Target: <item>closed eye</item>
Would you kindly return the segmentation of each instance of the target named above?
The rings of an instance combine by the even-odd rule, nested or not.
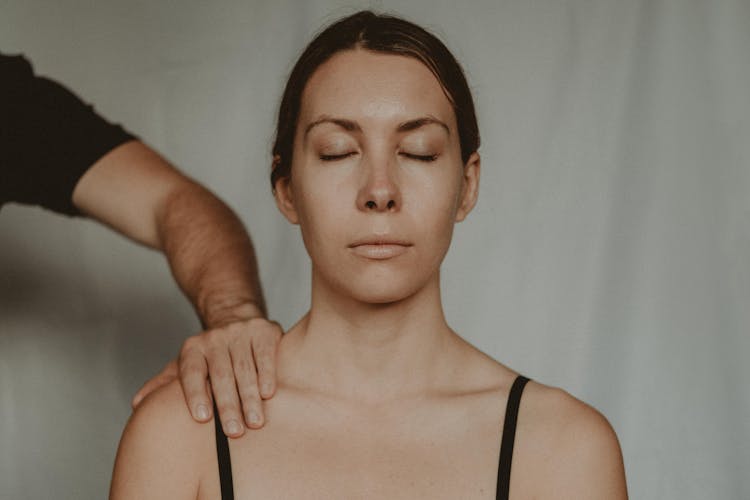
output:
[[[401,155],[409,159],[425,162],[433,162],[438,158],[438,154],[432,155],[419,155],[403,152],[402,151]]]
[[[350,152],[346,153],[333,155],[327,155],[323,154],[319,155],[320,160],[323,161],[335,161],[343,159],[356,154],[356,152]]]

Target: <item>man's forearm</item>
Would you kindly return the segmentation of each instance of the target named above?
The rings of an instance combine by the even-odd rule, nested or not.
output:
[[[168,196],[157,212],[156,223],[159,242],[177,282],[197,310],[205,328],[212,328],[236,321],[260,316],[265,317],[266,311],[261,289],[254,251],[250,238],[242,223],[230,208],[204,188],[192,182],[186,182]]]
[[[234,321],[266,315],[252,244],[244,227],[232,210],[207,190],[181,173],[155,151],[139,141],[131,141],[117,147],[98,160],[80,179],[73,194],[73,202],[82,212],[108,225],[125,236],[164,252],[176,281],[195,307],[205,327],[210,328]]]
[[[205,331],[186,339],[177,362],[170,362],[163,372],[146,383],[133,400],[135,407],[151,392],[179,375],[188,406],[195,420],[206,421],[211,417],[211,399],[218,405],[225,434],[235,437],[242,435],[244,427],[240,422],[255,428],[263,426],[263,410],[260,398],[270,398],[275,390],[275,350],[282,332],[279,325],[257,317],[266,315],[252,244],[244,227],[233,211],[207,190],[185,176],[155,151],[140,141],[132,140],[119,145],[97,160],[79,179],[72,194],[73,205],[81,212],[107,225],[128,238],[164,252],[176,280],[199,314]],[[212,398],[205,385],[208,378],[211,382]]]

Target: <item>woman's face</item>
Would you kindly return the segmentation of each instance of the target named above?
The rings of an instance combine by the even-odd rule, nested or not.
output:
[[[314,278],[362,302],[379,303],[392,302],[411,296],[433,279],[437,282],[439,267],[449,247],[454,223],[463,219],[476,202],[479,173],[479,157],[475,152],[465,166],[461,160],[460,145],[454,112],[438,81],[426,66],[412,58],[357,49],[339,52],[316,70],[305,87],[295,138],[291,179],[281,179],[276,186],[277,204],[289,220],[300,225],[304,242],[313,262]]]

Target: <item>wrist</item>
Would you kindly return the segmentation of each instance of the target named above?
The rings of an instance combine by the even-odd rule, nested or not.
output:
[[[200,315],[205,328],[218,328],[239,321],[245,321],[257,318],[266,318],[264,303],[251,300],[227,300],[219,302],[215,302],[205,308],[204,313]]]

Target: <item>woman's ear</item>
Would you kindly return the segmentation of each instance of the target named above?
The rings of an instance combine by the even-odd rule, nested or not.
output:
[[[299,224],[299,218],[294,204],[293,195],[290,177],[282,177],[276,180],[274,188],[274,195],[278,209],[287,219],[291,224]]]
[[[460,222],[464,220],[475,206],[478,196],[480,173],[480,169],[481,159],[478,152],[472,152],[463,169],[463,187],[460,195],[458,209],[456,215],[456,222]]]

